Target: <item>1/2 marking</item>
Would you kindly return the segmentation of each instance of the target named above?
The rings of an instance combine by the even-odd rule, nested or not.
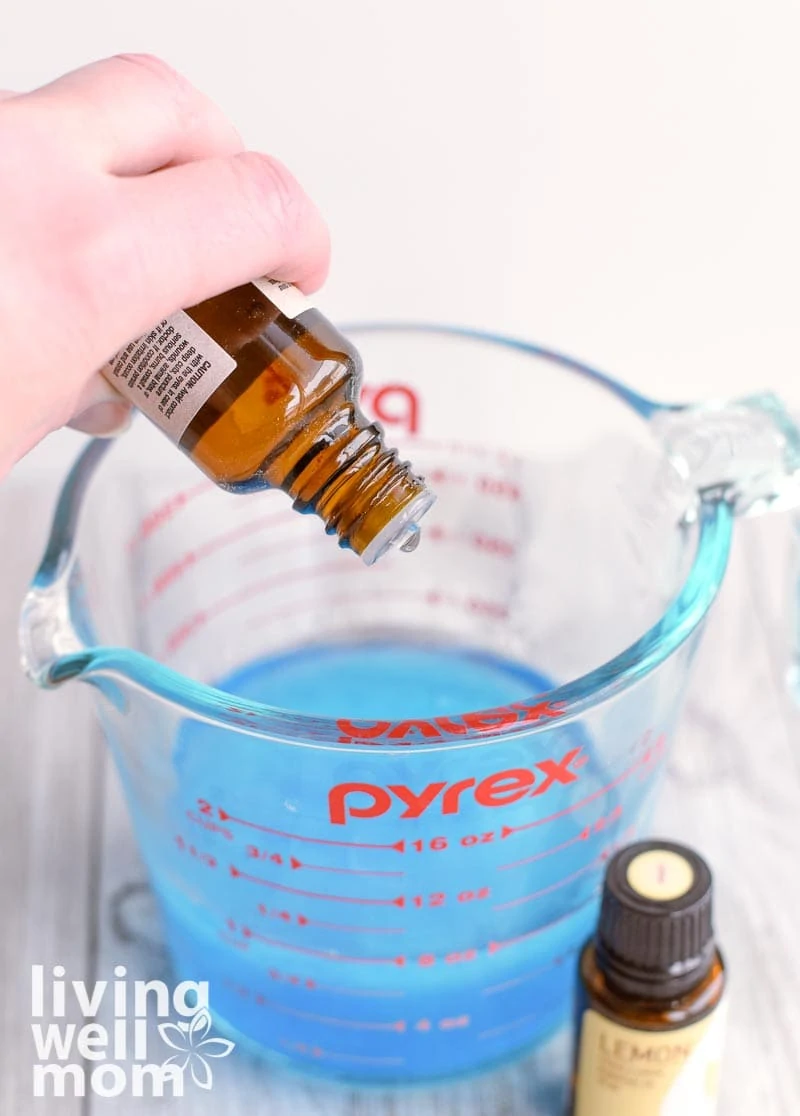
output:
[[[178,849],[207,867],[214,869],[218,867],[218,860],[211,854],[198,850],[196,846],[188,842],[181,834],[175,835],[175,842]]]

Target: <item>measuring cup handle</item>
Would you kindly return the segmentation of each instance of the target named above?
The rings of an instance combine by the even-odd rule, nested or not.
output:
[[[737,516],[754,516],[770,511],[800,507],[800,431],[782,401],[774,394],[766,392],[735,400],[711,401],[685,406],[660,408],[651,418],[651,429],[660,440],[675,471],[704,501],[725,501]]]

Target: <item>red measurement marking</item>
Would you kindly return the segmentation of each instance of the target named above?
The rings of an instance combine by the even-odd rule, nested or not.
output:
[[[210,613],[200,611],[185,621],[168,636],[165,646],[165,655],[170,655],[179,649],[188,639],[207,623]]]
[[[270,910],[263,904],[259,904],[258,911],[263,916],[290,923],[294,921],[301,927],[310,926],[329,930],[354,933],[402,934],[406,932],[405,927],[385,927],[345,925],[316,919],[300,914],[292,916],[291,912]]]
[[[531,1023],[539,1018],[539,1013],[530,1013],[502,1025],[479,1032],[478,1039],[483,1040],[495,1037],[515,1028],[526,1025]]]
[[[505,981],[497,984],[484,987],[482,990],[482,995],[493,995],[511,988],[533,980],[547,972],[554,966],[555,960],[545,965],[541,966],[522,976]]]
[[[214,488],[213,484],[209,481],[203,481],[189,489],[175,493],[140,522],[137,532],[128,543],[128,548],[131,552],[148,539],[158,530],[165,525],[184,507],[197,496]]]
[[[468,536],[469,545],[486,554],[507,560],[516,557],[516,547],[514,543],[503,538],[478,533]]]
[[[404,966],[406,962],[405,956],[385,957],[357,957],[344,955],[335,951],[329,951],[300,946],[262,935],[247,927],[242,927],[242,935],[247,939],[255,939],[272,946],[307,955],[347,964],[380,965],[387,965]]]
[[[317,987],[316,982],[310,978],[305,978],[292,974],[285,974],[273,967],[268,970],[268,974],[272,980],[289,984],[294,987],[303,987],[307,990],[314,991]],[[244,986],[242,986],[245,993],[250,995],[251,991]]]
[[[384,990],[348,987],[343,987],[319,983],[317,986],[320,990],[339,995],[352,996],[366,998],[401,998],[405,996],[405,991],[401,989]]]
[[[550,930],[561,923],[571,918],[572,914],[567,914],[558,919],[553,920],[546,925],[508,939],[490,941],[487,947],[487,951],[490,956],[540,935]],[[601,890],[598,886],[592,894],[596,894]]]
[[[247,946],[247,943],[232,937],[224,931],[219,931],[218,936],[223,943],[238,950],[246,950]]]
[[[331,846],[369,849],[392,850],[405,853],[405,840],[401,839],[391,844],[369,843],[341,840],[332,840],[283,831],[230,815],[223,808],[217,808],[217,815],[221,821],[227,821],[273,835],[299,841]]]
[[[344,925],[308,918],[304,916],[298,916],[298,925],[314,926],[318,928],[329,930],[360,934],[365,933],[390,934],[402,934],[406,932],[405,927],[381,927]]]
[[[512,502],[518,502],[521,498],[521,491],[517,484],[505,478],[486,475],[476,476],[476,487],[481,494],[501,499],[507,499]]]
[[[243,872],[231,864],[230,875],[235,878],[241,879],[284,892],[309,898],[363,905],[405,907],[405,898],[401,896],[389,899],[366,897],[354,897],[312,892],[295,888]]]
[[[482,995],[493,995],[528,982],[537,978],[555,967],[559,967],[578,952],[576,949],[571,949],[560,955],[553,958],[550,962],[531,971],[519,977],[510,979],[500,983],[488,986],[482,989]]]
[[[376,1056],[360,1055],[327,1051],[320,1047],[281,1038],[279,1041],[282,1046],[292,1052],[309,1056],[318,1059],[323,1059],[369,1065],[401,1065],[405,1064],[405,1058],[397,1056]]]
[[[332,610],[351,603],[362,605],[372,600],[381,602],[385,605],[391,601],[412,599],[419,600],[424,595],[416,591],[391,589],[391,591],[381,590],[370,592],[361,591],[348,593],[334,594],[326,597],[326,608]],[[259,615],[247,625],[249,629],[265,626],[274,627],[276,622],[289,617],[295,618],[303,612],[314,613],[319,609],[316,601],[310,600],[300,600],[285,607],[272,609],[268,613]],[[389,567],[384,563],[380,570],[377,565],[370,569],[377,576]],[[353,572],[344,569],[343,573]]]
[[[366,384],[362,386],[360,394],[362,405],[373,412],[375,418],[389,427],[398,427],[410,434],[416,434],[419,428],[420,397],[417,391],[410,386],[400,383],[391,383],[380,386]]]
[[[392,871],[365,869],[356,869],[345,867],[319,865],[302,862],[294,857],[290,857],[290,864],[292,869],[304,869],[343,874],[348,874],[362,876],[395,877],[402,877],[405,873],[401,870]]]
[[[190,810],[186,810],[186,815],[187,819],[196,824],[211,832],[218,833],[228,840],[234,840],[233,835],[230,830],[221,826],[194,813]]]
[[[570,814],[609,792],[633,775],[641,768],[648,766],[652,759],[654,752],[661,752],[665,736],[661,736],[653,749],[649,749],[628,768],[610,783],[585,798],[554,814],[517,826],[503,826],[501,830],[501,838],[506,838],[516,833],[547,824]]]
[[[268,999],[263,998],[262,1005],[272,1010],[297,1017],[309,1021],[327,1025],[357,1030],[390,1031],[397,1033],[402,1033],[406,1031],[406,1020],[399,1020],[387,1022],[378,1022],[342,1019],[338,1017],[329,1017],[293,1008]]]
[[[601,855],[567,876],[551,885],[524,896],[499,904],[495,904],[492,909],[497,911],[511,908],[534,901],[567,885],[590,870],[599,867],[608,856]]]
[[[198,849],[195,845],[190,843],[179,833],[174,839],[178,849],[207,867],[214,869],[218,867],[218,862],[217,858],[210,854]]]
[[[468,474],[455,472],[451,469],[446,469],[442,467],[434,467],[428,474],[432,488],[442,487],[448,484],[452,484],[457,486],[464,485],[468,482]]]
[[[426,595],[426,603],[435,606],[441,605],[471,614],[499,620],[506,620],[509,616],[509,608],[502,602],[473,597],[462,598],[437,591],[429,591]]]
[[[582,841],[588,840],[591,834],[591,827],[587,827],[579,834],[573,838],[549,849],[525,858],[499,866],[498,870],[504,870],[514,868],[538,861],[549,856],[557,853],[573,845]]]
[[[225,612],[273,589],[283,590],[288,584],[319,578],[330,572],[341,572],[341,564],[337,562],[319,565],[306,569],[288,570],[277,576],[265,578],[246,586],[223,598],[207,609],[200,611],[183,623],[166,638],[165,655],[175,651],[202,627]]]
[[[154,580],[149,594],[144,599],[142,603],[144,607],[149,606],[172,584],[179,579],[198,562],[226,547],[266,528],[279,526],[283,523],[287,523],[287,517],[283,513],[264,516],[221,534],[195,549],[186,553],[161,571]]]

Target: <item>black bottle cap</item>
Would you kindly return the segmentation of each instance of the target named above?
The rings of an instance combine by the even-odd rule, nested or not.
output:
[[[611,986],[623,993],[641,998],[663,1000],[678,998],[702,981],[712,965],[716,951],[712,922],[712,876],[707,864],[696,852],[682,845],[667,841],[653,840],[634,843],[617,852],[607,866],[599,923],[595,943],[597,963]]]

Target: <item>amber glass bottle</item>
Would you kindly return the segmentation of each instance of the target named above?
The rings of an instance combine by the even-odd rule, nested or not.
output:
[[[275,487],[289,494],[298,510],[318,513],[327,529],[370,564],[393,546],[412,549],[418,539],[417,524],[434,500],[424,482],[384,444],[382,428],[369,422],[357,405],[362,368],[357,351],[294,286],[269,279],[258,279],[170,316],[114,356],[103,371],[114,386],[178,445],[217,485],[235,493]]]
[[[704,860],[692,850],[672,842],[654,841],[634,843],[616,854],[608,865],[597,934],[585,947],[580,958],[573,1116],[659,1116],[666,1111],[696,1116],[712,1116],[716,1109],[725,1018],[725,967],[715,943],[712,922],[712,876]]]

